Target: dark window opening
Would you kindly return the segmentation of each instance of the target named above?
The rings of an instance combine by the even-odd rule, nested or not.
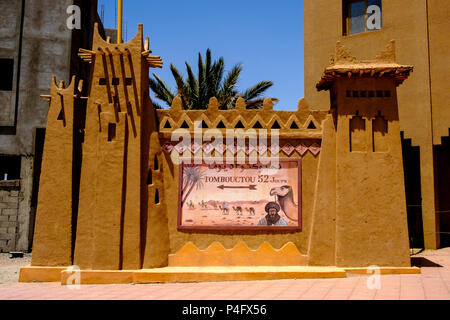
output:
[[[112,85],[119,85],[120,81],[119,78],[112,78]]]
[[[109,123],[108,126],[108,140],[109,142],[115,139],[116,135],[116,124],[113,123]]]
[[[62,107],[61,110],[59,114],[58,115],[57,121],[58,120],[64,120],[64,111]]]
[[[373,152],[389,152],[389,141],[387,136],[388,132],[388,121],[381,115],[381,111],[378,111],[378,115],[375,118],[372,123],[372,132],[373,148]]]
[[[19,156],[0,156],[0,180],[20,180],[21,162],[21,157]]]
[[[134,79],[130,78],[126,78],[125,81],[125,85],[127,86],[131,86],[132,84],[132,80]]]
[[[346,97],[351,97],[351,92],[352,91],[348,90],[346,92]]]
[[[366,91],[360,91],[360,97],[364,98],[368,95],[366,95]]]
[[[159,156],[155,155],[154,162],[154,169],[155,171],[159,170],[159,166],[158,157]]]
[[[384,92],[384,96],[387,97],[391,97],[391,94],[389,90],[387,90]]]
[[[159,204],[160,202],[159,195],[159,191],[160,190],[156,189],[155,194],[155,204]]]
[[[299,127],[295,121],[293,121],[290,127],[290,129],[299,129]]]
[[[359,95],[358,91],[353,91],[353,97],[359,97]]]
[[[366,133],[366,120],[359,116],[358,117],[359,112],[357,111],[355,116],[350,119],[350,127],[349,125],[350,133],[350,140],[349,138],[350,146],[350,152],[366,152],[367,148]]]
[[[382,0],[343,0],[343,34],[348,35],[377,30],[382,29]]]
[[[103,85],[101,86],[106,85],[106,78],[100,78],[99,81],[99,85]]]
[[[375,95],[374,90],[373,92],[372,90],[368,92],[368,97],[374,97]]]
[[[379,90],[377,90],[376,93],[377,97],[381,97],[379,98],[383,97],[383,91]]]
[[[1,69],[0,78],[0,91],[12,91],[13,87],[14,65],[14,60],[12,59],[0,59],[0,71]]]
[[[182,126],[181,124],[181,128],[188,129],[189,129],[189,126],[186,121],[183,121]]]

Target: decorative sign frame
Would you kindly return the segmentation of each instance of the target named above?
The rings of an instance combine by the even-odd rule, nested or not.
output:
[[[209,165],[205,163],[199,164],[185,163],[179,164],[178,205],[178,230],[215,230],[219,231],[234,230],[243,230],[264,231],[268,230],[287,231],[302,231],[302,201],[301,158],[279,158],[277,168],[270,164],[215,164]]]

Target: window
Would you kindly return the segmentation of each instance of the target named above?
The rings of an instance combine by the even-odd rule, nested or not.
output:
[[[19,180],[20,178],[21,164],[21,157],[19,156],[7,156],[1,155],[0,158],[0,180]]]
[[[0,59],[0,91],[12,91],[13,87],[13,82],[14,64],[14,60],[12,59]]]
[[[382,26],[382,0],[344,0],[343,6],[344,28],[344,35],[356,34],[368,31],[380,30]]]

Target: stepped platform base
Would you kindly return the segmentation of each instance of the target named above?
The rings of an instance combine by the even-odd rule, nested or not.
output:
[[[187,282],[207,282],[230,281],[272,280],[289,279],[326,278],[343,278],[353,274],[362,274],[369,275],[375,273],[367,268],[347,268],[300,266],[287,266],[283,267],[277,266],[221,267],[169,267],[152,269],[132,270],[82,270],[77,274],[72,271],[68,271],[66,267],[45,267],[27,266],[20,269],[19,282],[59,282],[63,285],[74,284],[111,284],[144,283]],[[379,274],[420,274],[420,268],[413,267],[382,267]]]

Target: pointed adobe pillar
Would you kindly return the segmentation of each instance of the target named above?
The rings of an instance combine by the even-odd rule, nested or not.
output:
[[[73,152],[74,130],[74,96],[76,92],[74,76],[69,86],[65,89],[62,81],[58,87],[53,76],[51,86],[50,105],[48,113],[39,190],[33,246],[32,266],[72,266],[72,233],[73,214],[72,210],[73,190]]]

